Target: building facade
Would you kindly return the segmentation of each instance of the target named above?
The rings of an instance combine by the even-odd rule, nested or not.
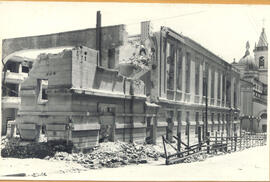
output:
[[[254,56],[251,55],[249,49],[250,47],[249,42],[247,42],[245,55],[237,62],[233,62],[233,66],[239,69],[241,77],[240,81],[241,101],[241,117],[243,129],[248,131],[255,132],[266,132],[267,128],[267,104],[268,70],[268,44],[266,34],[264,28],[263,28],[259,38],[258,44],[255,44],[254,51],[253,49]]]
[[[151,76],[147,83],[154,80],[154,83],[151,92],[152,97],[158,96],[156,103],[161,106],[159,113],[158,122],[162,122],[167,121],[168,127],[172,126],[176,127],[174,134],[180,130],[187,143],[193,142],[187,140],[196,140],[198,126],[201,126],[203,132],[207,128],[211,135],[214,135],[216,131],[219,135],[230,136],[239,131],[239,122],[238,118],[239,112],[239,101],[240,97],[239,86],[240,77],[237,70],[225,61],[214,54],[196,42],[189,38],[181,35],[166,27],[162,27],[160,32],[155,34],[157,50],[158,54],[153,64],[157,64],[157,69],[151,71]],[[207,127],[206,124],[206,98],[208,103],[207,112]],[[201,135],[207,135],[205,132]],[[173,121],[171,125],[169,123]]]
[[[151,22],[143,22],[141,35],[129,36],[124,25],[120,25],[100,28],[103,34],[101,41],[101,50],[97,51],[96,38],[96,29],[90,29],[39,36],[5,40],[3,46],[3,53],[7,56],[21,49],[33,49],[37,46],[43,48],[62,46],[74,46],[75,48],[56,54],[42,54],[36,59],[27,79],[21,85],[20,93],[22,100],[17,121],[22,139],[34,140],[38,138],[40,132],[45,131],[49,140],[65,140],[73,142],[77,148],[89,148],[103,141],[113,141],[118,140],[157,143],[164,134],[168,140],[172,140],[173,136],[180,135],[183,142],[190,145],[198,142],[198,134],[204,138],[209,131],[211,135],[230,136],[238,134],[240,127],[239,117],[240,109],[240,79],[239,70],[193,40],[189,38],[179,34],[167,27],[161,27],[160,31],[152,33],[149,27]],[[17,44],[20,42],[27,42],[27,44]]]

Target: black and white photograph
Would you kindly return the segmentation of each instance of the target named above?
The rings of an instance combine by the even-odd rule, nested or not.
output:
[[[0,1],[0,30],[1,80],[0,167],[0,180],[60,180],[123,181],[269,181],[269,149],[267,109],[268,89],[268,36],[270,36],[270,5],[225,4],[142,3],[84,2],[16,2]]]

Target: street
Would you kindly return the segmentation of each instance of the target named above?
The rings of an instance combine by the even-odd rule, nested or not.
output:
[[[234,153],[216,156],[208,158],[204,161],[198,162],[177,164],[168,166],[164,165],[164,159],[146,164],[124,166],[119,168],[86,169],[81,166],[72,162],[43,160],[39,159],[19,159],[7,158],[1,159],[0,166],[1,164],[1,170],[0,174],[2,179],[36,179],[78,180],[155,180],[159,181],[170,180],[168,181],[181,180],[233,180],[251,180],[255,181],[269,180],[269,153],[268,146],[261,146]],[[7,177],[3,175],[14,174],[17,173],[25,173],[26,177]]]

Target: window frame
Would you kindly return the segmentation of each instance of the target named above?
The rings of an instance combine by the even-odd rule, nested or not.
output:
[[[47,93],[48,87],[48,79],[38,79],[37,82],[37,104],[42,105],[47,103],[48,101],[48,97]],[[45,99],[43,98],[43,94],[46,94],[47,99]]]

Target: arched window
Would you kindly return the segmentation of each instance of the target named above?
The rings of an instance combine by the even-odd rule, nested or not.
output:
[[[264,57],[262,55],[259,59],[259,68],[264,68]]]

